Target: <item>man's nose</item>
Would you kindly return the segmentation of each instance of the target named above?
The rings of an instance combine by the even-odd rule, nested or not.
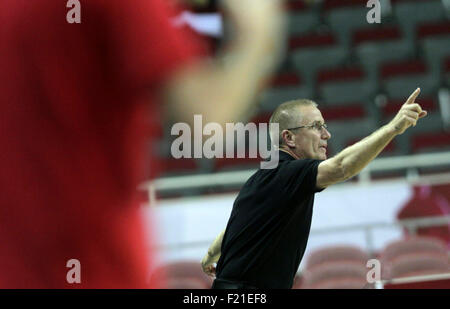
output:
[[[330,139],[331,138],[331,134],[325,127],[322,134],[322,138],[326,140]]]

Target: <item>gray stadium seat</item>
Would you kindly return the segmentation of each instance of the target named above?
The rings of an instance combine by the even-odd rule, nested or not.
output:
[[[370,99],[374,94],[376,90],[376,84],[368,80],[358,80],[354,81],[343,81],[328,83],[322,85],[319,90],[322,100],[326,105],[344,105],[350,103],[358,103],[366,101]]]
[[[330,27],[331,30],[337,34],[340,42],[342,45],[349,47],[351,43],[352,39],[352,35],[354,30],[369,27],[373,27],[373,24],[369,24],[366,19],[368,9],[363,6],[359,7],[341,8],[332,10],[324,17],[326,21]]]
[[[320,23],[319,17],[316,12],[312,11],[307,11],[303,12],[296,12],[289,14],[288,21],[288,27],[290,35],[298,35],[302,34],[307,33],[315,29]]]
[[[271,112],[279,105],[284,102],[296,99],[305,98],[311,98],[312,92],[310,88],[306,86],[301,87],[295,86],[290,86],[286,87],[282,87],[272,88],[266,90],[261,94],[259,99],[260,103],[260,107],[261,111]]]
[[[332,46],[330,47],[320,47],[296,50],[292,54],[292,62],[295,68],[302,76],[304,81],[310,85],[314,85],[315,80],[318,70],[331,67],[336,67],[344,63],[348,55],[348,52],[346,48],[339,46]]]
[[[414,47],[414,41],[416,37],[416,25],[424,22],[441,20],[445,18],[445,12],[444,7],[441,0],[428,0],[426,1],[422,1],[406,2],[400,3],[394,6],[394,14],[396,18],[408,40],[410,47]]]
[[[450,56],[450,36],[449,35],[445,36],[431,37],[423,40],[422,45],[423,50],[425,58],[429,65],[434,76],[440,78],[443,71],[444,61],[445,58]]]
[[[437,90],[439,85],[439,81],[434,78],[431,74],[416,74],[412,75],[402,76],[390,78],[382,82],[387,94],[390,99],[404,99],[406,100],[409,96],[417,87],[421,87],[421,95],[426,96],[433,95]]]
[[[390,41],[376,42],[370,42],[361,44],[357,46],[355,50],[357,58],[360,63],[365,69],[368,74],[373,78],[378,78],[378,66],[383,63],[390,61],[405,60],[413,57],[413,52],[408,46],[407,42],[404,40],[388,40]]]
[[[369,118],[363,119],[350,121],[331,121],[327,122],[328,126],[328,130],[332,136],[328,143],[331,149],[336,153],[344,149],[348,141],[353,139],[367,136],[377,129],[379,127],[377,122],[373,119]]]

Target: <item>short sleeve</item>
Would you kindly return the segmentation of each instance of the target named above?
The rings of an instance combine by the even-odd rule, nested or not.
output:
[[[324,190],[316,187],[318,166],[322,162],[321,160],[305,159],[302,160],[294,160],[290,161],[283,165],[283,169],[280,174],[282,179],[280,180],[285,183],[283,184],[288,190],[290,192],[302,194],[315,193]]]
[[[177,12],[174,7],[170,7],[165,0],[133,0],[132,2],[114,0],[105,2],[105,7],[108,11],[107,18],[107,24],[109,35],[109,49],[110,62],[117,76],[119,76],[122,82],[132,87],[143,87],[154,86],[163,82],[173,71],[194,58],[206,54],[207,48],[203,41],[192,32],[179,28],[175,28],[172,21]]]

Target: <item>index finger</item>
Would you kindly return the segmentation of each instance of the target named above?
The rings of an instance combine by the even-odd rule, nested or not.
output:
[[[419,94],[420,92],[420,88],[417,88],[409,97],[406,102],[406,104],[410,104],[415,102],[415,100]]]

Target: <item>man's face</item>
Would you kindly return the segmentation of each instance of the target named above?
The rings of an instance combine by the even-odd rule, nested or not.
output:
[[[327,159],[327,141],[331,138],[331,134],[323,127],[320,126],[325,123],[321,113],[317,107],[312,105],[310,106],[304,106],[300,107],[302,116],[301,122],[297,126],[309,126],[307,127],[290,130],[293,134],[293,149],[291,149],[299,158],[303,158],[323,160]]]

